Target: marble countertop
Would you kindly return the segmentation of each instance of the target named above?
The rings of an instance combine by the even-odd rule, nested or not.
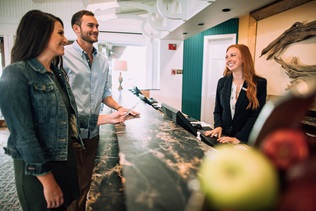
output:
[[[191,192],[188,186],[190,181],[196,178],[199,167],[204,156],[207,151],[212,150],[212,148],[197,139],[192,135],[168,119],[164,117],[163,113],[155,109],[151,106],[141,101],[135,109],[142,114],[137,118],[130,118],[123,123],[118,125],[106,125],[101,127],[101,136],[92,183],[88,201],[88,210],[126,210],[130,211],[151,210],[170,210],[174,211],[179,210],[184,210],[188,202]],[[126,93],[123,97],[119,96],[118,101],[125,107],[131,107],[138,101],[137,97],[131,94]]]

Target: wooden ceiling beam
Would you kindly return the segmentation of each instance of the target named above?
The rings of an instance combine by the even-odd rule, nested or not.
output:
[[[272,3],[260,8],[250,12],[250,16],[251,16],[257,21],[261,20],[263,19],[274,15],[285,11],[293,8],[311,1],[314,1],[312,0],[277,0],[279,1],[272,2]]]

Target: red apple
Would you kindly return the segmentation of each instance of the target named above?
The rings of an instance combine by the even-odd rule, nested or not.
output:
[[[305,134],[301,131],[297,129],[293,129],[287,128],[289,129],[280,129],[273,132],[265,137],[261,144],[260,149],[274,164],[278,169],[283,170],[287,170],[291,166],[307,158],[309,153],[308,146]]]

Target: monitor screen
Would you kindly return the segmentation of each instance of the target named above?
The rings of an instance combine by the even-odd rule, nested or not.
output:
[[[137,86],[134,86],[133,90],[135,95],[139,96],[137,95],[141,94],[142,94],[142,93]]]
[[[162,103],[161,106],[161,108],[165,116],[166,117],[173,121],[175,124],[176,122],[177,111],[178,112],[180,111],[164,103]]]
[[[195,136],[197,136],[197,134],[198,130],[194,127],[193,126],[187,118],[186,118],[182,112],[178,111],[177,114],[176,123]]]
[[[165,116],[189,132],[195,136],[197,135],[197,129],[193,127],[189,120],[188,120],[182,112],[164,103],[162,103],[161,106],[161,108]]]

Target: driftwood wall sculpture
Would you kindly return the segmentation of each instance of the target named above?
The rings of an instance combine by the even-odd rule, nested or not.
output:
[[[262,50],[260,57],[267,54],[267,61],[273,57],[276,62],[278,63],[286,70],[286,74],[292,79],[291,84],[288,89],[292,87],[296,82],[298,80],[302,77],[316,76],[316,65],[309,65],[299,64],[299,61],[297,57],[293,57],[290,63],[287,63],[283,61],[280,55],[285,48],[287,46],[293,43],[301,41],[307,39],[311,37],[316,36],[316,21],[312,21],[312,22],[305,24],[298,22],[294,23],[290,28],[283,32],[280,36],[270,43],[267,47]]]

